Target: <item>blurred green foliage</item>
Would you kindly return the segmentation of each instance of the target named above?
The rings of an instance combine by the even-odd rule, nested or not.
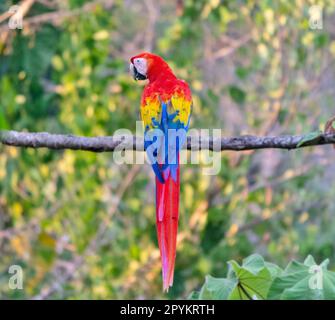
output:
[[[225,260],[237,260],[256,252],[263,255],[268,261],[283,265],[293,258],[301,258],[311,254],[318,260],[330,258],[330,269],[335,266],[335,218],[334,154],[328,147],[310,148],[293,152],[268,150],[253,152],[222,152],[222,168],[217,176],[202,175],[201,165],[184,165],[181,170],[181,193],[179,238],[174,286],[167,295],[162,292],[159,255],[155,229],[154,178],[149,166],[116,165],[110,153],[97,154],[78,151],[60,151],[24,149],[0,146],[0,298],[9,298],[89,299],[120,298],[185,298],[192,290],[199,289],[205,275],[224,276],[227,270]],[[87,7],[88,1],[80,0],[36,1],[25,16],[23,31],[8,30],[7,21],[0,23],[0,129],[42,131],[92,136],[111,135],[120,127],[135,131],[142,86],[132,80],[127,71],[129,57],[144,50],[151,50],[165,58],[179,77],[189,81],[193,92],[194,108],[191,126],[195,128],[222,128],[225,135],[246,134],[297,134],[321,129],[328,118],[334,114],[335,8],[333,1],[267,0],[253,1],[155,0],[95,1],[98,5]],[[8,289],[8,267],[14,264],[22,265],[24,273],[24,290]],[[311,29],[309,22],[309,8],[315,4],[323,6],[323,29]],[[34,23],[30,17],[45,15],[55,13],[46,21]],[[6,12],[15,1],[0,2],[0,12]]]

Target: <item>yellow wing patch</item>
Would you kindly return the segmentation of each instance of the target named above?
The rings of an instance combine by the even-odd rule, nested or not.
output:
[[[173,95],[171,99],[171,104],[174,111],[174,112],[178,111],[178,113],[176,117],[175,117],[173,121],[175,122],[179,120],[185,127],[188,124],[189,118],[191,114],[192,105],[192,101],[190,100],[184,99],[186,98],[182,95]]]
[[[154,125],[152,121],[153,117],[156,121],[160,122],[161,118],[161,104],[158,98],[158,97],[153,98],[147,97],[144,104],[140,107],[141,118],[144,124],[144,127],[147,128],[147,127],[150,129],[154,128]]]
[[[192,105],[192,101],[187,99],[181,94],[175,94],[171,97],[170,102],[166,102],[168,106],[168,113],[171,114],[178,112],[177,116],[172,120],[177,123],[178,119],[183,126],[187,126],[191,113]],[[157,97],[149,97],[145,98],[144,104],[140,107],[141,118],[144,124],[144,127],[151,129],[156,127],[153,122],[153,118],[157,123],[161,123],[161,110],[162,112],[161,100]]]

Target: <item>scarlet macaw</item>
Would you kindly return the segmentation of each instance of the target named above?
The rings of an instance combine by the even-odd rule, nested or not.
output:
[[[178,227],[180,182],[179,177],[179,151],[186,139],[186,135],[189,125],[192,108],[192,101],[190,88],[186,82],[177,78],[168,65],[160,56],[145,52],[130,58],[130,70],[135,80],[144,80],[148,79],[148,83],[145,87],[142,96],[140,110],[141,118],[144,124],[145,132],[145,148],[155,174],[156,184],[156,226],[162,266],[163,288],[166,292],[173,283],[174,269],[175,264],[177,231]]]

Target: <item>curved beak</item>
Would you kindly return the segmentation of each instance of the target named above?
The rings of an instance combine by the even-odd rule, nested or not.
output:
[[[138,71],[134,65],[132,64],[134,63],[130,63],[130,72],[135,81],[140,80],[146,80],[147,78],[147,76],[140,73]]]

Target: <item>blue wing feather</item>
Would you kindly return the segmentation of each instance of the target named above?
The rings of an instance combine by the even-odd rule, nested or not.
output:
[[[189,120],[186,126],[182,124],[179,120],[173,121],[178,113],[168,114],[168,103],[161,102],[161,119],[159,123],[156,119],[152,119],[152,122],[155,129],[147,129],[145,132],[145,139],[144,146],[147,151],[148,156],[151,161],[151,165],[156,176],[162,184],[166,179],[170,173],[175,182],[177,178],[177,170],[179,163],[179,152],[186,140],[186,135],[189,124]],[[161,142],[157,143],[157,139],[153,139],[149,132],[157,129],[161,130],[164,136],[164,151],[163,153]],[[154,152],[149,147],[155,142],[157,144]],[[174,129],[174,131],[170,130],[170,134],[168,129]],[[171,140],[171,134],[174,134]],[[147,150],[150,149],[150,152]]]

